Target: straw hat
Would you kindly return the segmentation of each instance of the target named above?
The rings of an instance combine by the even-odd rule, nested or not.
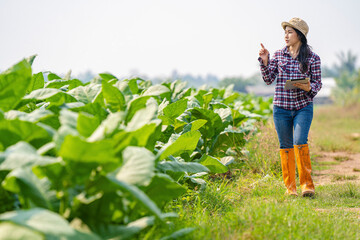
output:
[[[300,32],[304,34],[305,37],[307,37],[307,34],[309,30],[307,23],[303,20],[299,18],[295,17],[288,22],[282,22],[281,24],[284,30],[285,30],[286,26],[291,26],[289,27],[295,28],[300,31]]]

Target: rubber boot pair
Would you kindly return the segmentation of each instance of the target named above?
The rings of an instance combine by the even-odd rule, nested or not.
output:
[[[294,145],[294,148],[284,149],[280,149],[281,162],[283,177],[284,182],[287,190],[285,194],[297,196],[296,186],[295,169],[295,156],[297,163],[301,189],[302,193],[302,196],[314,196],[314,185],[311,176],[311,164],[309,152],[308,144],[304,144],[302,145]]]

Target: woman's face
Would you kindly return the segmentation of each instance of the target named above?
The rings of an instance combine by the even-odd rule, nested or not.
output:
[[[296,44],[301,41],[300,40],[297,33],[296,32],[292,27],[286,26],[285,31],[285,39],[286,45],[287,47],[296,45]]]

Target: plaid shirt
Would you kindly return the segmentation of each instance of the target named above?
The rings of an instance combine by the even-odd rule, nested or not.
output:
[[[304,75],[300,70],[300,64],[298,60],[291,57],[287,47],[282,49],[275,52],[273,58],[269,61],[267,66],[264,65],[262,59],[259,57],[261,72],[264,82],[268,85],[272,84],[276,78],[276,82],[275,93],[273,103],[275,105],[288,110],[298,110],[306,106],[313,101],[313,99],[322,86],[321,79],[321,66],[320,57],[310,50],[310,55],[307,60],[309,64],[308,66],[308,70]],[[306,77],[310,78],[311,91],[307,92],[301,89],[284,90],[284,87],[287,80],[291,79],[306,78]]]

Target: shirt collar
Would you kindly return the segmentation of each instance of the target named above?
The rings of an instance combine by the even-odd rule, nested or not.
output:
[[[291,56],[289,51],[286,45],[282,50],[283,54],[287,54],[287,55]]]
[[[287,46],[286,46],[281,50],[283,54],[286,54],[291,57],[290,53]],[[309,57],[312,53],[311,49],[310,48]]]

